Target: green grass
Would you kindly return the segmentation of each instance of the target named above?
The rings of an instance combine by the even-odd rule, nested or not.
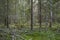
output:
[[[24,35],[25,40],[60,40],[60,34],[55,33],[52,31],[46,31],[48,32],[44,31],[40,31],[42,32],[33,32],[29,34],[24,34],[25,36]]]

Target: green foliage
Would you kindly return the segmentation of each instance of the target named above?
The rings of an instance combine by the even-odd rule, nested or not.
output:
[[[7,33],[0,33],[0,39],[3,40],[11,40],[11,35]]]
[[[53,0],[54,5],[55,3],[60,1],[60,0]]]
[[[60,40],[60,34],[56,35],[57,34],[52,31],[48,30],[49,31],[45,31],[37,32],[33,32],[30,34],[23,34],[26,36],[24,36],[26,40],[30,40],[28,39],[35,40]],[[58,35],[59,35],[59,36],[58,37]]]

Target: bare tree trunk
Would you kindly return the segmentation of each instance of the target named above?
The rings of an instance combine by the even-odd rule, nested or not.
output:
[[[41,18],[42,20],[41,15],[41,0],[38,0],[38,9],[39,21],[40,27],[39,28],[39,32],[41,28],[41,22],[42,24]]]
[[[33,30],[33,0],[31,0],[31,30]]]
[[[51,10],[50,19],[50,23],[49,27],[52,27],[52,12]]]
[[[9,28],[8,17],[8,8],[9,4],[8,6],[9,1],[7,0],[7,11],[6,20],[6,24],[7,28]]]
[[[49,0],[50,5],[49,3],[50,7],[50,23],[49,27],[52,27],[52,18],[53,14],[52,7],[53,6],[52,3],[53,3],[52,0]]]

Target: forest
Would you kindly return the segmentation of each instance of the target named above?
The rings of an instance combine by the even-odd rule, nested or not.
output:
[[[60,40],[60,0],[0,0],[0,40]]]

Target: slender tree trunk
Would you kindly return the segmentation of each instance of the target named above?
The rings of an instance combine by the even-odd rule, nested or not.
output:
[[[52,0],[49,0],[50,6],[50,23],[49,27],[52,27],[52,15],[53,17],[52,13],[53,15],[52,6],[53,6],[52,3],[53,3]]]
[[[33,0],[31,0],[31,30],[33,30]]]
[[[50,19],[50,23],[49,27],[52,27],[52,12],[51,10]]]
[[[6,22],[7,26],[6,24],[7,28],[9,28],[8,17],[8,8],[9,4],[8,6],[9,1],[7,0],[7,13],[6,18]]]
[[[41,15],[41,0],[38,0],[38,9],[39,21],[40,27],[39,28],[39,32],[41,28],[41,22],[42,24],[41,18],[42,20]]]

